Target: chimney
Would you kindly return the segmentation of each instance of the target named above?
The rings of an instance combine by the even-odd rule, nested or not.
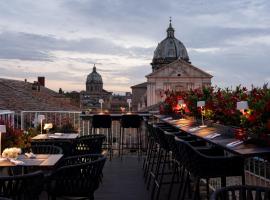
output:
[[[38,81],[39,85],[45,87],[45,77],[38,77]]]

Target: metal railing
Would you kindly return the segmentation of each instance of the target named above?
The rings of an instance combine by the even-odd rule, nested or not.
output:
[[[136,129],[132,128],[129,128],[124,130],[124,139],[123,143],[125,144],[123,148],[129,149],[133,149],[137,148],[138,141],[137,134],[138,134]],[[112,124],[111,129],[113,144],[113,149],[117,149],[119,147],[120,135],[120,129],[121,127],[120,122],[120,118],[114,118],[112,115]],[[81,127],[80,134],[83,135],[87,135],[91,134],[92,121],[91,119],[87,119],[85,120],[81,120]],[[142,122],[140,130],[141,138],[141,148],[144,149],[146,148],[147,139],[146,134],[146,130],[144,122],[143,124]],[[103,134],[107,136],[108,139],[109,130],[107,129],[97,129],[96,132],[98,134]]]
[[[75,130],[79,131],[80,133],[80,126],[81,122],[80,117],[81,111],[21,111],[20,116],[20,126],[21,130],[26,130],[30,128],[36,127],[40,122],[36,121],[38,120],[38,115],[42,115],[46,116],[42,123],[53,123],[54,126],[59,127],[63,125],[65,123],[71,123]]]
[[[0,121],[3,121],[5,123],[10,123],[11,126],[14,126],[15,122],[14,124],[15,118],[15,113],[14,111],[6,110],[0,110]]]
[[[81,111],[22,111],[18,116],[15,121],[19,122],[21,130],[27,130],[30,128],[38,127],[37,126],[40,122],[37,121],[39,115],[44,115],[45,117],[42,123],[53,123],[53,126],[58,127],[63,125],[68,122],[71,123],[75,130],[81,135],[87,135],[92,134],[91,131],[92,122],[91,118],[84,120],[81,116]],[[126,129],[124,138],[125,148],[129,149],[134,148],[137,144],[137,136],[136,129]],[[118,148],[120,139],[120,125],[119,118],[113,118],[111,130],[112,130],[113,146],[114,150]],[[146,136],[144,123],[142,123],[141,132],[142,139],[142,143],[141,147],[144,148],[146,145]],[[103,134],[107,136],[107,139],[109,134],[107,129],[98,129],[96,134]]]

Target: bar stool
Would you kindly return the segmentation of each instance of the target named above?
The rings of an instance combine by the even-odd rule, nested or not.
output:
[[[223,188],[217,189],[212,195],[210,200],[226,200],[230,199],[237,200],[244,200],[242,199],[251,200],[269,200],[270,196],[270,188],[257,186],[253,185],[254,186],[246,185],[238,185],[236,186],[230,186]]]
[[[125,144],[127,146],[126,141],[124,144],[125,138],[125,130],[128,129],[132,129],[130,128],[136,129],[136,136],[137,142],[138,156],[140,159],[141,151],[142,142],[141,139],[141,122],[142,120],[140,116],[136,114],[125,114],[127,115],[122,115],[120,122],[120,134],[119,151],[119,155],[122,159],[123,152],[123,148]]]
[[[112,124],[112,119],[110,115],[104,114],[100,114],[98,115],[93,115],[92,119],[91,134],[96,134],[97,129],[107,129],[107,135],[106,140],[107,140],[105,145],[107,145],[110,157],[110,161],[111,160],[113,155],[112,140],[113,142],[112,136],[112,132],[111,128]]]
[[[176,158],[180,156],[176,154],[175,136],[182,138],[192,145],[197,149],[209,149],[210,147],[203,141],[194,136],[191,136],[186,133],[179,130],[170,125],[162,123],[158,123],[151,126],[147,129],[151,130],[151,134],[154,141],[155,145],[152,145],[152,151],[150,151],[149,155],[147,168],[145,170],[145,176],[147,180],[147,189],[150,189],[151,180],[153,180],[152,190],[151,195],[151,199],[159,199],[159,195],[162,190],[163,185],[169,185],[168,199],[170,199],[172,191],[173,186],[175,183],[179,183],[180,178],[181,174],[179,172],[179,167],[182,164],[178,164],[179,159]],[[172,175],[171,181],[166,181],[165,176],[168,177],[168,175]],[[175,176],[178,175],[176,182],[175,180]],[[152,157],[151,152],[153,155]]]
[[[244,162],[244,158],[240,156],[228,156],[220,155],[220,152],[215,149],[211,150],[212,149],[204,150],[197,150],[187,142],[179,138],[175,137],[178,152],[181,156],[180,161],[185,171],[186,176],[184,178],[183,183],[179,192],[181,192],[181,195],[178,195],[179,199],[185,199],[186,195],[186,185],[189,181],[191,176],[193,177],[194,183],[193,199],[200,199],[201,196],[200,191],[200,183],[201,179],[206,179],[207,195],[209,199],[209,178],[221,178],[221,186],[224,187],[226,186],[226,177],[235,176],[242,176],[242,184],[245,185]]]

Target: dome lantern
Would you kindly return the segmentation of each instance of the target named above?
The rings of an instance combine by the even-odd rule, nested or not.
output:
[[[172,26],[171,21],[172,21],[170,16],[170,20],[169,27],[167,29],[167,37],[170,38],[174,38],[174,28]]]
[[[172,26],[171,19],[170,17],[169,26],[167,29],[167,37],[159,43],[158,44],[157,48],[155,49],[153,59],[151,64],[152,66],[152,70],[154,71],[165,65],[170,63],[178,59],[181,59],[187,62],[189,62],[189,57],[186,49],[182,42],[175,38],[174,33],[174,29]]]

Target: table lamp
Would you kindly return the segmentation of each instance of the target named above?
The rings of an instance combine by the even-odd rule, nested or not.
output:
[[[44,128],[42,128],[48,132],[50,128],[51,130],[53,128],[53,124],[51,123],[45,123],[44,126]]]
[[[41,135],[42,133],[42,123],[44,119],[45,121],[45,115],[38,115],[38,121],[40,121],[41,127]]]
[[[131,111],[131,104],[132,100],[131,99],[127,99],[127,102],[129,106],[129,114]]]
[[[0,125],[0,158],[2,155],[1,146],[2,144],[2,140],[1,142],[2,135],[1,137],[2,133],[5,133],[6,131],[6,125]]]
[[[201,115],[202,125],[199,127],[206,127],[206,125],[204,125],[203,112],[203,108],[205,105],[205,101],[197,101],[197,107],[200,107],[201,109]]]
[[[104,100],[103,99],[99,99],[99,102],[101,106],[101,115],[103,113],[102,108],[103,110],[103,106]]]
[[[178,102],[178,104],[181,110],[181,119],[179,120],[184,120],[183,115],[182,108],[183,110],[185,106],[186,106],[183,99],[179,99]]]
[[[246,110],[249,108],[248,103],[247,101],[240,101],[238,102],[237,103],[237,110],[239,110],[243,115],[245,113],[245,109]]]

